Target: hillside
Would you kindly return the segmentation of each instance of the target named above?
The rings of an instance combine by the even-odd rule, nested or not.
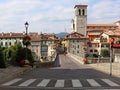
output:
[[[61,33],[57,33],[56,36],[60,38],[64,38],[65,36],[69,34],[70,33],[64,32],[59,32]]]

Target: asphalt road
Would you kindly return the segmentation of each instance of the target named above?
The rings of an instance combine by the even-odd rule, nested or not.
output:
[[[0,85],[0,90],[95,90],[107,90],[107,89],[111,90],[113,89],[120,90],[120,80],[119,78],[111,77],[108,75],[102,72],[96,70],[92,68],[87,65],[83,65],[76,61],[70,57],[65,55],[59,55],[57,58],[56,63],[55,61],[55,66],[53,67],[42,68],[38,68],[26,73],[19,77],[7,82]]]

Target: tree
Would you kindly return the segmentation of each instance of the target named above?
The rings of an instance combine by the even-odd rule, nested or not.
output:
[[[6,68],[5,59],[4,58],[3,51],[0,47],[0,68]]]
[[[26,58],[26,51],[27,49],[27,54],[28,62],[29,60],[30,64],[33,64],[34,60],[33,55],[30,49],[22,47],[21,43],[19,42],[14,42],[16,43],[12,46],[11,47],[2,49],[3,52],[0,53],[0,58],[1,56],[0,62],[2,66],[3,63],[3,66],[5,62],[9,64],[13,65],[17,66],[15,65],[20,65],[20,61],[23,60],[27,59]]]
[[[105,57],[109,57],[110,55],[110,51],[107,49],[101,49],[101,56]]]
[[[6,59],[7,62],[13,65],[17,65],[16,58],[18,57],[16,56],[20,48],[21,50],[22,46],[20,42],[15,42],[15,44],[14,45],[10,47],[5,49],[4,51]]]
[[[31,65],[34,61],[33,55],[30,49],[22,47],[23,46],[19,43],[17,43],[13,46],[14,50],[16,50],[13,55],[12,60],[14,60],[14,62],[18,65],[19,64],[21,60],[26,60],[26,50],[27,52],[27,58]]]

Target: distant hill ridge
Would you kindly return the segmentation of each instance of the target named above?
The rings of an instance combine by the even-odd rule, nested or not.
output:
[[[56,36],[60,38],[64,38],[65,36],[69,34],[70,33],[64,32],[59,32],[61,33],[57,33]]]

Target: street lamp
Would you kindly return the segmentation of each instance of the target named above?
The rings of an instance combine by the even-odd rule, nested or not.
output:
[[[26,36],[27,34],[28,26],[29,26],[28,22],[26,22],[25,24],[26,32]]]
[[[25,24],[26,33],[26,37],[27,35],[28,27],[29,25],[27,21]],[[26,46],[26,61],[28,57],[27,56],[27,43]]]

